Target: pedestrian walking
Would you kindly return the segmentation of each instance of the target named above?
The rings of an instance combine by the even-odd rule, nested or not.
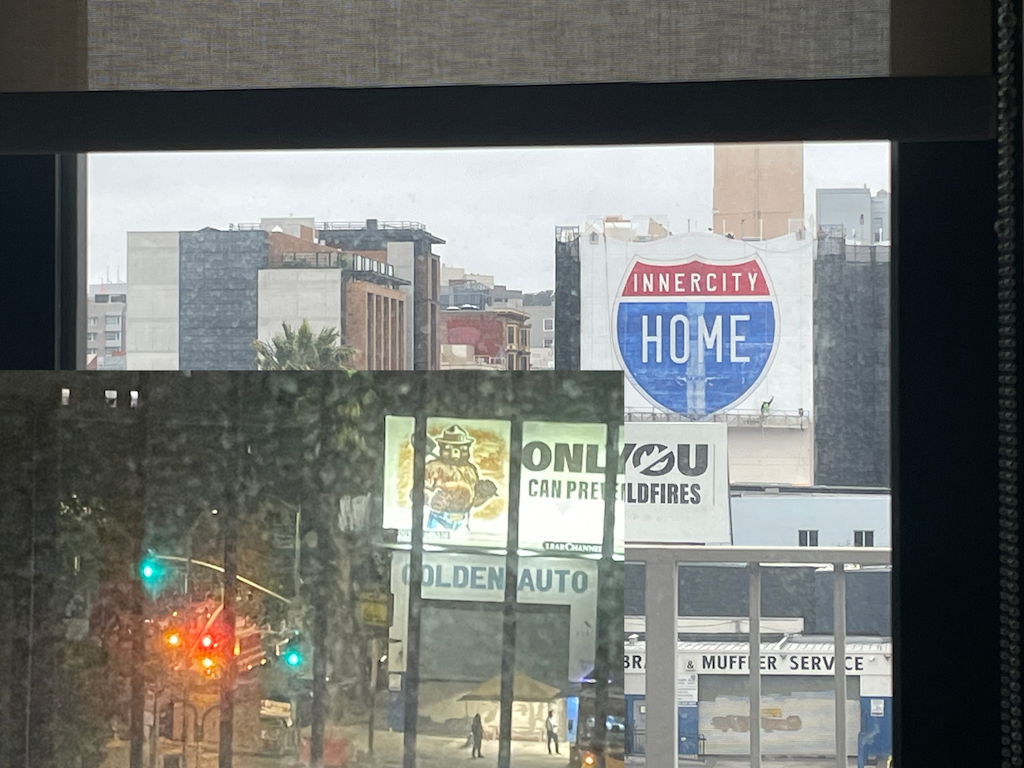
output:
[[[482,753],[481,749],[483,732],[482,727],[482,721],[478,712],[472,721],[471,732],[473,743],[472,758],[482,757]]]
[[[549,754],[552,754],[551,746],[554,742],[554,753],[559,755],[559,750],[557,730],[557,724],[554,717],[554,710],[549,710],[548,716],[545,721],[545,725],[547,737],[547,746]]]

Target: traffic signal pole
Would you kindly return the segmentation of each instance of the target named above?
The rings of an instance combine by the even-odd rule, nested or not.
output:
[[[222,615],[226,633],[222,655],[223,663],[220,679],[220,708],[218,768],[232,768],[233,750],[233,728],[237,663],[235,654],[236,638],[237,568],[236,558],[238,523],[241,512],[245,448],[241,425],[243,394],[242,390],[243,382],[239,377],[237,387],[237,399],[232,416],[233,446],[235,453],[235,472],[228,482],[227,504],[222,523],[223,529],[223,551],[224,561]]]

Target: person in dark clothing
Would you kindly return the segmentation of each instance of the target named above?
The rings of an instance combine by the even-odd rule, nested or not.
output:
[[[547,745],[549,754],[551,754],[551,746],[553,742],[555,748],[554,753],[559,755],[559,750],[557,730],[557,725],[554,716],[554,710],[549,710],[548,716],[545,722],[545,726],[547,735]]]
[[[483,734],[481,717],[478,712],[474,717],[471,728],[471,732],[473,744],[473,748],[471,758],[482,757],[481,747]]]

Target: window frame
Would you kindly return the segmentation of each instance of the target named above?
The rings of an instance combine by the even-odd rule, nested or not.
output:
[[[892,140],[893,317],[892,322],[893,569],[894,613],[894,741],[898,765],[936,765],[949,758],[943,744],[935,742],[931,724],[947,717],[948,683],[927,663],[936,637],[988,657],[1000,653],[999,486],[1017,488],[1016,462],[999,477],[999,433],[996,232],[996,82],[991,76],[649,84],[626,83],[560,86],[257,90],[253,91],[0,93],[0,113],[21,116],[0,124],[0,210],[21,225],[7,234],[9,251],[35,254],[11,265],[11,278],[0,287],[0,324],[19,327],[19,334],[0,354],[2,368],[33,370],[85,367],[85,151],[104,151],[442,147],[869,140]],[[980,766],[999,763],[1001,693],[1007,691],[993,663],[961,682],[960,695],[973,705],[960,714],[958,728],[973,735],[972,759]],[[577,104],[576,115],[602,103],[644,104],[643,121],[630,109],[604,112],[601,120],[565,121],[566,104]],[[951,626],[936,595],[970,593]],[[973,392],[971,399],[937,417],[933,403],[947,401],[949,391]],[[313,121],[266,121],[265,115],[313,112],[339,118]],[[945,303],[974,310],[946,318],[922,310]],[[939,486],[931,478],[956,476],[971,466],[973,482]],[[1022,153],[1017,151],[1008,166],[1020,200]],[[567,355],[572,355],[571,331],[557,324],[556,344]],[[1022,242],[1011,233],[1003,238],[1019,268]],[[992,510],[964,528],[961,510],[966,508]],[[444,121],[408,121],[408,114],[445,114]],[[1020,393],[1002,404],[1003,411],[1020,411]],[[1012,145],[1021,147],[1020,123],[1010,123]],[[955,372],[945,363],[950,348],[959,351]],[[1002,373],[1023,393],[1014,367]],[[808,109],[807,104],[842,104],[842,109]],[[963,270],[965,252],[980,257]],[[373,122],[344,117],[374,113]],[[1012,103],[1020,114],[1021,87]],[[1015,207],[1016,232],[1024,230]],[[912,680],[914,696],[902,695]]]

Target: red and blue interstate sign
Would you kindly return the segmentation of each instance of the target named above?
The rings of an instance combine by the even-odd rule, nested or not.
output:
[[[621,363],[632,383],[655,405],[697,419],[722,411],[745,399],[764,377],[774,358],[779,336],[779,321],[777,300],[761,260],[755,257],[736,262],[709,261],[696,255],[678,262],[643,261],[638,255],[631,263],[617,297],[614,312],[615,347]]]

